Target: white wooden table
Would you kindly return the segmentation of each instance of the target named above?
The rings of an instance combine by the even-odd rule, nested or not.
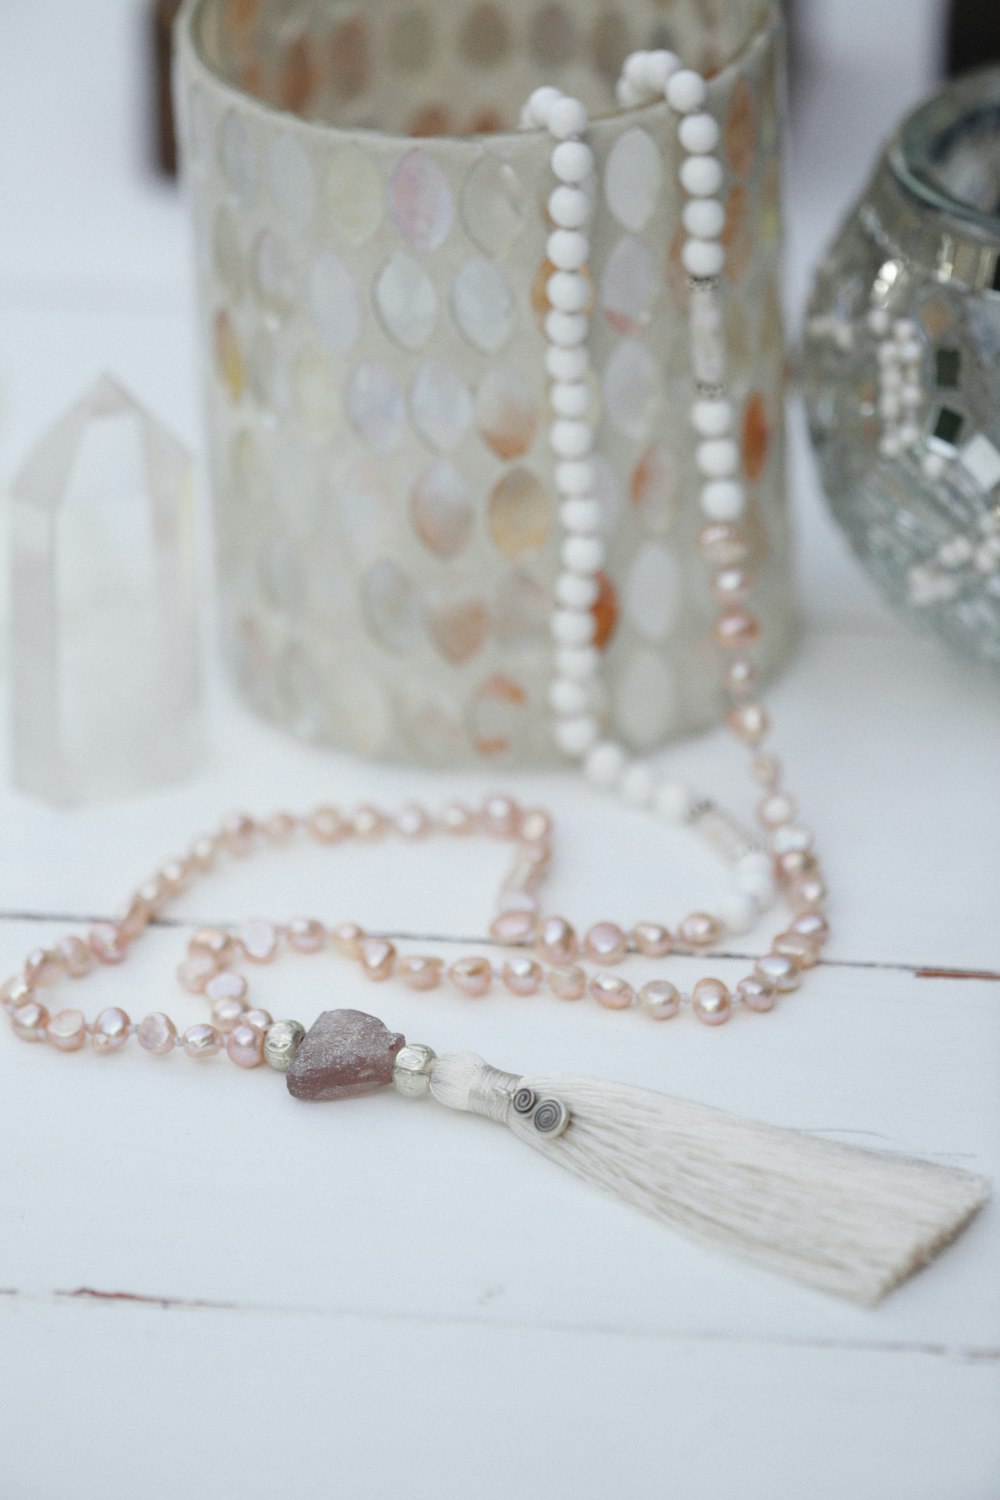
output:
[[[292,1105],[275,1074],[27,1048],[0,1035],[0,1493],[3,1499],[379,1496],[661,1500],[994,1500],[1000,1493],[1000,1210],[990,1206],[949,1253],[874,1312],[845,1307],[697,1251],[549,1166],[492,1126],[384,1095],[315,1110]],[[887,616],[824,517],[800,436],[792,464],[806,630],[798,660],[772,695],[780,742],[829,866],[835,935],[822,969],[774,1015],[716,1030],[543,1003],[377,993],[384,1019],[433,1046],[474,1048],[502,1065],[594,1072],[688,1095],[773,1121],[974,1167],[1000,1181],[1000,963],[995,912],[1000,879],[999,713],[995,686],[954,664]],[[133,0],[39,0],[0,17],[0,204],[0,473],[7,477],[40,427],[103,365],[113,369],[192,442],[198,433],[182,212],[172,194],[141,177],[127,94],[137,17]],[[242,713],[213,673],[211,763],[190,786],[136,803],[61,815],[0,788],[0,973],[12,971],[30,946],[112,911],[149,866],[226,809],[484,793],[487,782],[375,768],[299,746]],[[476,846],[446,865],[432,845],[390,857],[359,849],[274,858],[233,869],[180,903],[181,930],[157,930],[124,968],[87,985],[81,1001],[175,1010],[171,972],[189,924],[259,912],[349,916],[393,933],[481,938],[499,851]],[[676,909],[693,879],[710,897],[715,873],[677,837],[556,777],[514,781],[514,792],[552,803],[561,823],[551,900],[577,919]],[[918,37],[866,69],[849,50],[833,56],[804,101],[792,210],[794,291],[871,154],[872,137],[921,86]],[[318,959],[269,970],[262,999],[278,1015],[373,1002],[353,968]],[[714,738],[670,757],[701,783],[726,776],[730,753]],[[840,161],[828,161],[831,120],[839,121]]]

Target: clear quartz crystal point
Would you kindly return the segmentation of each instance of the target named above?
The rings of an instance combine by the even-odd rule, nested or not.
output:
[[[190,453],[113,378],[104,374],[41,438],[12,485],[10,501],[12,768],[15,782],[25,791],[61,804],[138,794],[184,777],[196,767],[202,748],[197,619],[193,473]]]

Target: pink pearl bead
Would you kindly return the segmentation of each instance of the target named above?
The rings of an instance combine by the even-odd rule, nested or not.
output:
[[[409,840],[416,841],[423,839],[429,834],[431,827],[430,818],[424,809],[416,805],[411,805],[402,809],[396,816],[394,823],[396,832],[402,837]]]
[[[610,964],[622,961],[628,950],[626,934],[617,924],[610,922],[598,922],[589,929],[584,938],[584,953],[594,962]]]
[[[110,923],[99,923],[90,929],[88,939],[91,950],[99,962],[108,965],[119,964],[125,960],[127,948],[125,939],[117,926]]]
[[[182,986],[191,993],[203,993],[209,980],[219,973],[218,961],[210,954],[203,952],[196,952],[187,958],[177,969],[177,976]]]
[[[803,970],[814,967],[819,962],[819,948],[814,940],[798,932],[786,931],[775,938],[772,944],[774,952],[794,959]]]
[[[677,930],[678,938],[682,946],[697,949],[712,947],[720,938],[722,929],[718,920],[709,913],[696,912],[684,917],[679,924]]]
[[[195,869],[202,873],[209,873],[214,867],[216,862],[218,847],[216,839],[210,835],[203,835],[196,839],[189,852],[189,858]]]
[[[722,522],[706,526],[699,535],[699,546],[706,560],[716,566],[734,566],[744,561],[748,554],[748,545],[741,531],[732,523]]]
[[[519,821],[519,810],[515,801],[508,796],[501,794],[494,794],[487,799],[483,806],[481,814],[481,824],[485,832],[497,838],[511,838],[517,835]]]
[[[393,943],[385,939],[368,937],[361,944],[361,965],[366,976],[373,981],[380,982],[390,979],[395,967],[396,949]]]
[[[60,955],[54,950],[37,947],[31,951],[25,961],[24,970],[25,980],[33,987],[45,987],[53,985],[63,976],[64,968]]]
[[[756,687],[757,673],[752,661],[743,657],[738,657],[727,662],[724,671],[725,688],[732,697],[740,698],[748,696]]]
[[[237,940],[246,958],[252,963],[265,964],[272,962],[277,953],[279,941],[279,930],[276,925],[264,919],[251,919],[241,925],[236,934]]]
[[[538,952],[543,959],[558,966],[564,966],[572,963],[579,951],[579,943],[575,930],[571,924],[562,917],[552,916],[543,922],[538,938]]]
[[[758,820],[763,827],[770,829],[775,828],[789,822],[794,818],[796,810],[794,801],[790,796],[784,793],[772,793],[759,804],[757,811]]]
[[[287,936],[289,944],[295,951],[304,954],[310,954],[318,952],[324,948],[326,940],[326,932],[322,923],[315,919],[295,918],[287,925]]]
[[[536,897],[521,886],[505,884],[500,891],[497,904],[502,912],[512,911],[529,912],[537,916],[539,909],[539,903]]]
[[[191,956],[206,955],[214,959],[217,968],[228,964],[235,955],[235,942],[230,934],[220,929],[209,928],[196,931],[188,941],[188,951]]]
[[[719,570],[715,575],[712,586],[715,599],[721,604],[740,604],[745,602],[751,591],[751,578],[746,569],[737,567],[727,567]]]
[[[740,980],[735,989],[735,996],[744,1005],[750,1009],[759,1012],[770,1011],[775,1006],[776,994],[773,984],[757,975],[749,975]]]
[[[790,924],[790,931],[799,933],[809,938],[817,944],[822,944],[828,938],[830,930],[828,922],[819,912],[808,911],[797,917]]]
[[[515,909],[502,912],[490,925],[490,935],[499,942],[511,946],[527,945],[533,942],[536,936],[537,922],[535,915],[529,910]]]
[[[94,957],[87,945],[76,935],[67,935],[59,940],[56,946],[68,975],[73,978],[85,977],[93,967]]]
[[[237,812],[228,816],[223,823],[220,836],[224,846],[231,855],[237,858],[247,857],[252,850],[256,826],[254,821],[247,813]]]
[[[728,1020],[731,1013],[731,997],[727,986],[720,980],[713,978],[703,978],[696,982],[692,992],[692,1009],[697,1019],[708,1025],[718,1025]]]
[[[542,809],[530,809],[523,812],[520,819],[519,832],[519,837],[522,842],[531,844],[540,843],[547,843],[552,833],[552,819],[548,812]]]
[[[222,1045],[222,1036],[216,1028],[208,1024],[200,1023],[187,1028],[182,1036],[182,1046],[186,1054],[194,1058],[200,1058],[212,1056],[218,1053]]]
[[[489,960],[479,956],[469,956],[455,960],[448,969],[448,975],[453,984],[466,995],[477,997],[485,994],[492,985],[493,974]]]
[[[279,811],[267,817],[262,826],[262,831],[265,837],[270,843],[278,845],[287,843],[293,836],[298,825],[296,817],[287,811]]]
[[[21,1004],[34,998],[34,992],[21,973],[7,979],[0,987],[0,1001],[5,1007],[12,1009]]]
[[[680,1007],[681,999],[680,992],[672,983],[662,980],[654,980],[648,982],[641,987],[638,993],[639,1002],[644,1011],[652,1018],[658,1020],[669,1019],[676,1015]]]
[[[238,1066],[246,1069],[255,1068],[263,1063],[263,1052],[264,1034],[254,1026],[244,1022],[236,1025],[229,1035],[226,1044],[226,1048],[229,1058]]]
[[[756,704],[748,703],[732,709],[727,713],[725,722],[731,733],[742,742],[755,747],[764,739],[770,728],[769,718],[765,710]]]
[[[212,1022],[217,1029],[224,1034],[228,1034],[239,1024],[244,1020],[247,1008],[243,1000],[236,997],[221,997],[213,1003],[211,1010]]]
[[[335,807],[325,806],[317,809],[308,817],[307,827],[310,837],[320,843],[329,845],[341,842],[350,836],[350,826]]]
[[[535,994],[539,988],[543,977],[542,967],[533,959],[526,957],[518,957],[507,960],[503,965],[502,976],[504,985],[512,994],[526,996]]]
[[[351,826],[354,836],[363,841],[370,841],[380,838],[386,831],[386,820],[382,813],[374,807],[366,804],[359,807],[355,812],[351,820]]]
[[[81,1011],[72,1009],[64,1009],[50,1017],[47,1028],[48,1041],[60,1050],[69,1052],[78,1050],[83,1047],[87,1037],[87,1024]]]
[[[790,906],[797,915],[822,907],[827,898],[827,889],[822,879],[815,875],[808,875],[803,877],[789,887],[787,895]]]
[[[246,1010],[242,1018],[243,1023],[255,1028],[264,1035],[273,1023],[273,1018],[270,1012],[265,1009],[257,1007]]]
[[[361,946],[366,936],[362,928],[356,923],[345,922],[332,929],[330,936],[334,948],[344,956],[353,959],[360,959],[361,953]]]
[[[153,907],[142,894],[136,893],[127,906],[124,913],[118,920],[117,925],[124,938],[131,941],[138,937],[146,930],[154,911]]]
[[[758,753],[751,759],[751,774],[758,783],[767,788],[771,789],[776,787],[781,778],[781,765],[778,759],[774,755],[766,753]]]
[[[415,955],[407,955],[398,962],[397,972],[400,978],[414,991],[428,991],[438,986],[442,981],[443,962],[440,958]]]
[[[779,953],[769,953],[758,960],[754,972],[756,976],[771,984],[779,992],[789,992],[798,988],[800,981],[800,966],[794,959]]]
[[[716,641],[724,649],[741,650],[755,642],[759,635],[759,624],[755,616],[745,609],[731,609],[723,612],[717,619],[714,631]]]
[[[138,1026],[136,1035],[140,1046],[153,1055],[164,1056],[173,1051],[176,1044],[177,1033],[174,1024],[167,1015],[161,1012],[156,1012],[145,1016]]]
[[[248,988],[247,981],[244,976],[235,972],[226,970],[215,974],[205,986],[204,993],[209,1000],[214,1001],[226,999],[244,1001]]]
[[[604,973],[592,976],[588,986],[591,996],[600,1004],[608,1009],[621,1010],[631,1006],[635,998],[632,986],[618,975]]]
[[[188,886],[191,876],[191,872],[188,862],[184,859],[179,857],[167,861],[158,872],[163,885],[169,896],[175,896],[181,894]]]
[[[90,1029],[92,1047],[97,1051],[103,1053],[114,1052],[121,1049],[127,1041],[130,1033],[130,1022],[127,1013],[117,1007],[108,1007],[98,1014]]]
[[[446,806],[441,814],[440,825],[445,833],[455,836],[464,837],[472,834],[478,826],[477,816],[471,809],[461,803],[451,803]]]
[[[41,1042],[45,1040],[46,1027],[49,1021],[49,1014],[45,1006],[33,999],[25,999],[14,1007],[11,1013],[12,1025],[15,1033],[20,1039],[30,1042]]]
[[[669,955],[673,949],[673,938],[668,929],[660,924],[649,922],[639,922],[632,930],[632,939],[638,952],[648,957],[658,958]]]
[[[587,979],[585,971],[580,966],[572,965],[570,966],[553,968],[548,972],[547,979],[549,987],[557,998],[565,1000],[577,1000],[583,997],[586,989]]]

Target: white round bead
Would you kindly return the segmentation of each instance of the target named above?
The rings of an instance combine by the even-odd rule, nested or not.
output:
[[[751,894],[739,890],[728,893],[720,902],[719,913],[727,929],[734,934],[743,934],[752,930],[759,918],[759,905]]]
[[[550,428],[549,439],[552,450],[560,457],[575,458],[586,456],[592,450],[594,439],[594,431],[589,421],[561,419],[554,422]]]
[[[680,60],[673,52],[663,49],[657,49],[647,54],[643,71],[643,75],[650,89],[657,94],[664,94],[669,79],[680,67]]]
[[[683,823],[690,812],[691,798],[688,790],[682,783],[667,781],[661,783],[657,789],[653,801],[654,808],[659,815],[671,823]]]
[[[575,346],[567,348],[551,347],[547,348],[545,360],[547,372],[551,379],[561,381],[573,381],[583,379],[590,370],[589,352],[586,346]]]
[[[581,417],[586,414],[590,406],[592,398],[591,388],[586,381],[576,382],[555,382],[550,389],[550,403],[554,411],[561,417]]]
[[[638,88],[623,76],[618,79],[615,86],[615,97],[618,104],[624,108],[634,108],[645,102],[645,90]]]
[[[560,508],[560,522],[565,532],[588,535],[598,531],[601,525],[601,508],[597,501],[588,497],[578,497],[563,502]]]
[[[594,620],[589,611],[573,610],[558,608],[553,611],[551,618],[551,633],[558,644],[570,646],[584,646],[592,643],[594,632]]]
[[[713,278],[721,275],[725,262],[725,250],[720,242],[691,238],[686,241],[682,250],[682,261],[685,268],[691,276],[697,279]]]
[[[733,440],[726,438],[705,440],[697,445],[697,463],[699,471],[708,478],[729,478],[739,471],[739,448]]]
[[[588,687],[580,681],[561,677],[553,680],[549,687],[548,698],[550,706],[555,713],[562,715],[580,715],[588,708],[590,695]]]
[[[666,85],[666,98],[673,109],[680,113],[686,114],[702,108],[706,95],[706,86],[702,76],[693,70],[682,69],[673,73]]]
[[[581,141],[565,140],[555,147],[551,156],[551,167],[554,175],[562,182],[577,185],[587,180],[593,174],[594,160],[591,148]]]
[[[597,674],[600,664],[600,655],[594,646],[584,647],[558,647],[555,653],[555,666],[559,675],[581,681],[585,681]]]
[[[681,183],[685,191],[693,197],[712,198],[718,193],[723,181],[723,169],[718,159],[712,156],[689,156],[682,163],[679,174]]]
[[[533,119],[536,124],[543,127],[547,126],[552,109],[563,97],[560,90],[549,84],[535,89],[529,96],[525,109],[529,117]]]
[[[686,116],[679,124],[678,135],[681,144],[686,151],[698,155],[705,155],[714,151],[719,142],[720,130],[716,120],[706,112],[698,112]]]
[[[572,186],[563,184],[553,190],[548,201],[548,210],[553,223],[559,228],[578,229],[584,227],[589,221],[593,211],[593,202],[591,194],[579,186]]]
[[[692,409],[692,423],[697,433],[704,437],[721,437],[732,430],[735,415],[733,403],[724,397],[714,399],[701,399],[694,402]]]
[[[555,474],[557,486],[562,493],[568,495],[577,495],[590,494],[593,490],[596,478],[593,464],[589,459],[563,461],[557,464]]]
[[[702,511],[708,519],[721,522],[735,520],[743,515],[746,504],[746,493],[743,485],[738,481],[730,479],[714,479],[703,485],[700,498]]]
[[[589,610],[597,598],[598,592],[598,585],[594,577],[565,571],[560,573],[557,578],[553,595],[559,604],[573,610]]]
[[[578,272],[558,271],[547,279],[546,291],[550,307],[556,310],[569,313],[579,312],[586,307],[590,297],[590,285],[587,278]]]
[[[634,762],[625,770],[620,783],[620,790],[625,800],[636,806],[648,806],[656,790],[657,780],[655,773],[649,765],[643,762]]]
[[[562,542],[561,557],[564,566],[571,571],[584,574],[595,574],[601,567],[605,559],[605,548],[602,540],[595,536],[569,536]]]
[[[589,751],[584,766],[584,775],[593,785],[605,788],[609,788],[619,785],[627,764],[627,757],[623,748],[617,743],[605,741],[597,744]]]
[[[725,210],[721,202],[713,198],[695,198],[685,204],[682,214],[682,221],[687,234],[698,239],[713,240],[719,238],[725,226]]]
[[[545,315],[545,332],[550,342],[559,347],[578,347],[586,341],[589,329],[589,319],[584,314],[573,314],[552,310]]]
[[[548,128],[554,137],[563,140],[584,134],[588,125],[588,113],[584,105],[577,99],[565,95],[551,107],[548,117]]]
[[[558,270],[576,271],[586,264],[589,254],[589,238],[582,230],[556,229],[548,236],[547,245],[548,258]]]
[[[587,714],[576,717],[563,719],[558,722],[555,728],[555,736],[558,746],[566,753],[575,757],[582,756],[590,749],[597,737],[598,729],[596,721]]]
[[[624,62],[622,76],[625,81],[642,94],[649,87],[647,70],[648,66],[649,52],[642,50],[638,50],[627,57]]]

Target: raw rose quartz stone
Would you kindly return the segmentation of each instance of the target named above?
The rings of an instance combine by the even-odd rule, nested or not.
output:
[[[395,1058],[405,1041],[402,1035],[389,1031],[379,1019],[357,1010],[345,1009],[322,1013],[299,1045],[286,1077],[289,1093],[298,1098],[308,1100],[330,1100],[358,1096],[391,1084]]]

